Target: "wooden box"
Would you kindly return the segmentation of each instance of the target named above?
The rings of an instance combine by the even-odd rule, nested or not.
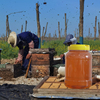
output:
[[[77,100],[80,99],[78,100],[85,99],[90,99],[88,100],[92,99],[94,100],[95,99],[99,99],[100,97],[100,82],[93,84],[89,88],[85,89],[72,89],[65,86],[64,82],[58,82],[58,79],[56,77],[46,76],[33,90],[33,97],[32,95],[31,100],[53,100],[51,99],[57,100],[61,100],[70,99],[68,98]]]
[[[32,73],[32,77],[37,78],[48,76],[50,75],[50,66],[48,65],[32,65],[31,67]]]
[[[15,78],[21,75],[22,73],[22,68],[20,64],[14,64],[16,65],[11,64],[7,64],[6,67],[7,68],[0,68],[0,77],[4,77],[2,78],[7,80],[8,79]]]
[[[52,65],[53,63],[53,57],[56,53],[54,49],[49,49],[51,48],[47,49],[30,49],[30,50],[32,53],[32,60],[31,64],[34,65]]]
[[[92,67],[100,67],[100,51],[98,54],[98,50],[97,52],[91,52],[92,58]]]
[[[50,59],[49,54],[32,54],[32,60],[31,64],[34,65],[50,65],[50,60],[53,60],[51,59]]]

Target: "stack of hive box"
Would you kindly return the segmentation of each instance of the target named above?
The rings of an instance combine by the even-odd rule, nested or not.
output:
[[[32,77],[38,78],[43,77],[50,75],[52,75],[53,71],[52,67],[53,61],[53,57],[56,53],[54,49],[48,48],[50,49],[30,49],[31,53],[32,51],[32,55],[31,59],[32,59],[31,63]]]

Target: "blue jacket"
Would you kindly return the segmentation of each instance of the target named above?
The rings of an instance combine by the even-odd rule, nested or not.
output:
[[[26,71],[29,61],[29,59],[26,59],[26,57],[29,51],[29,47],[28,42],[29,44],[32,40],[34,43],[34,48],[38,48],[39,44],[39,38],[34,34],[30,32],[23,32],[17,35],[17,45],[19,49],[24,49],[23,62],[22,69],[24,70],[25,69]],[[31,69],[31,64],[30,66],[30,71]]]
[[[28,46],[28,42],[29,44],[33,39],[34,44],[34,48],[38,48],[39,44],[39,40],[37,36],[34,34],[30,32],[23,32],[17,35],[17,45],[19,48],[20,49],[24,49],[22,48]]]

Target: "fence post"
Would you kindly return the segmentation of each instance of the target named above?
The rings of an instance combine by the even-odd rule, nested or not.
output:
[[[66,12],[65,15],[65,37],[66,39],[67,31],[67,27],[66,16]]]
[[[47,30],[48,21],[46,24],[45,34],[44,32],[44,37],[45,37]]]
[[[5,41],[7,41],[8,29],[8,15],[6,15],[6,34]]]
[[[27,21],[25,21],[25,33],[27,29]]]
[[[36,5],[36,13],[37,23],[37,27],[38,31],[37,29],[39,41],[39,48],[41,48],[41,37],[40,32],[40,28],[39,15],[39,6],[37,2]]]
[[[21,27],[21,34],[23,30],[23,24]]]
[[[99,39],[100,41],[100,22],[98,22],[98,27]]]
[[[80,0],[80,18],[79,31],[79,38],[80,44],[83,44],[83,18],[84,6],[84,0]]]
[[[59,39],[60,41],[60,22],[58,22],[58,27]]]
[[[96,39],[96,29],[97,19],[97,15],[95,18],[95,22],[94,33],[94,42]]]
[[[41,40],[42,45],[43,45],[45,41],[44,38],[44,26],[43,28]]]

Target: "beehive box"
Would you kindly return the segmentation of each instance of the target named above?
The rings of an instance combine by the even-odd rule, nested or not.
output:
[[[56,53],[56,51],[55,50],[51,48],[52,49],[48,48],[50,49],[30,49],[30,50],[32,53],[32,60],[31,64],[34,65],[52,65],[53,63],[53,57]]]
[[[15,65],[11,64],[7,64],[5,68],[0,68],[0,77],[4,77],[2,78],[7,80],[8,79],[15,78],[21,75],[22,73],[22,68],[20,64],[13,64]]]
[[[53,98],[57,98],[57,100],[62,100],[62,98],[71,98],[69,97],[76,99],[74,98],[78,98],[85,99],[94,97],[94,98],[96,97],[97,98],[99,97],[100,99],[100,84],[99,82],[95,84],[94,84],[90,87],[87,89],[71,89],[65,86],[64,83],[65,82],[60,82],[56,81],[59,80],[55,77],[48,76],[44,78],[33,90],[33,96],[31,100],[41,100],[39,99],[44,100],[49,100],[47,99],[52,100]]]
[[[32,65],[31,67],[32,73],[32,77],[37,78],[43,77],[42,78],[46,76],[49,76],[50,74],[50,65]]]
[[[92,59],[92,67],[100,67],[100,52],[96,51],[92,52],[91,51]]]

